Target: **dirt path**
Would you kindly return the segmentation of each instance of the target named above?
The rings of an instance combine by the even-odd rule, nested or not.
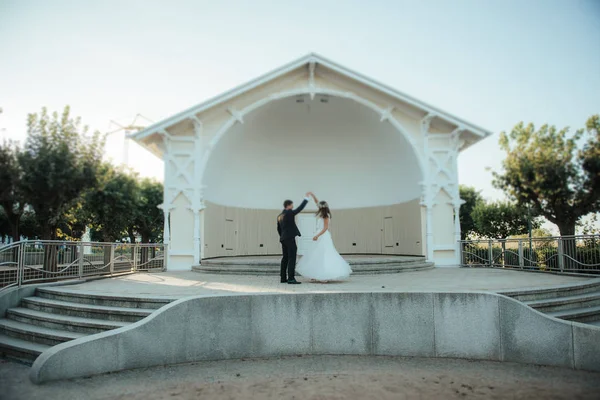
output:
[[[432,359],[380,357],[330,356],[313,356],[309,357],[288,357],[276,359],[208,362],[136,370],[84,379],[56,382],[35,387],[27,378],[28,368],[22,365],[5,362],[0,364],[0,399],[52,400],[115,399],[142,400],[175,399],[366,399],[600,399],[600,374],[556,368],[504,363],[445,359]]]

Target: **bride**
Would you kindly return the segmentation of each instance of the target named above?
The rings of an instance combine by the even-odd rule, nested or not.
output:
[[[301,258],[297,266],[296,271],[304,277],[320,281],[331,281],[344,279],[348,278],[352,271],[349,265],[340,255],[337,251],[333,243],[329,229],[331,217],[331,212],[326,201],[319,201],[313,193],[308,193],[312,197],[318,208],[316,214],[318,227],[322,230],[312,239],[317,242],[312,250]]]

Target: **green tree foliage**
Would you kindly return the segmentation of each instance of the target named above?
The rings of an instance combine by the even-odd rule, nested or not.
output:
[[[98,133],[88,136],[86,127],[82,127],[80,118],[71,118],[68,105],[60,115],[55,111],[51,116],[44,107],[39,114],[30,114],[28,120],[28,134],[23,151],[19,155],[19,162],[23,171],[22,189],[25,200],[34,211],[36,220],[41,230],[41,239],[56,239],[57,229],[67,213],[75,206],[84,192],[96,186],[97,182],[97,171],[100,165],[104,142]]]
[[[577,221],[588,213],[598,211],[600,206],[600,117],[596,114],[587,121],[586,128],[569,135],[568,127],[560,130],[553,126],[544,125],[536,131],[533,124],[525,125],[519,122],[510,133],[501,133],[500,144],[507,156],[503,163],[503,173],[494,173],[494,185],[501,189],[522,206],[531,205],[535,213],[541,215],[558,226],[561,235],[574,235]],[[585,138],[585,142],[582,147],[581,140]]]
[[[20,231],[22,236],[30,240],[41,238],[42,233],[41,228],[38,223],[34,212],[30,210],[26,209],[21,219],[20,224]]]
[[[21,186],[23,171],[18,160],[20,150],[14,142],[5,141],[0,147],[0,206],[3,212],[5,222],[8,226],[9,231],[8,235],[12,237],[13,241],[20,241],[20,236],[19,227],[21,218],[25,209],[25,203]]]
[[[493,239],[504,239],[510,236],[519,235],[528,233],[528,210],[507,202],[495,202],[489,203],[481,202],[473,208],[472,217],[477,235],[483,237]],[[531,217],[531,225],[533,229],[537,229],[541,225],[539,219]]]
[[[87,192],[84,199],[87,216],[95,238],[105,242],[114,242],[128,236],[129,228],[134,226],[138,211],[137,211],[140,195],[140,188],[136,176],[121,169],[116,168],[110,164],[104,163],[100,169],[98,187]]]
[[[11,236],[12,234],[8,220],[3,208],[0,207],[0,241],[3,241],[5,237]]]
[[[460,198],[465,201],[460,208],[460,214],[459,214],[461,230],[461,240],[465,240],[472,234],[476,232],[476,228],[472,217],[472,213],[477,204],[484,202],[484,201],[479,191],[472,187],[460,185],[459,189],[460,193]]]
[[[164,218],[163,211],[157,207],[163,202],[163,184],[149,179],[144,179],[139,183],[140,191],[140,195],[136,209],[137,212],[134,229],[141,237],[142,243],[154,243],[162,241],[163,225]]]

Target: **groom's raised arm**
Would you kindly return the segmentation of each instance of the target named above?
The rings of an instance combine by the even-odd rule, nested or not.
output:
[[[302,202],[297,208],[293,210],[293,214],[295,215],[301,212],[306,206],[309,200],[309,198],[308,194],[307,194]]]

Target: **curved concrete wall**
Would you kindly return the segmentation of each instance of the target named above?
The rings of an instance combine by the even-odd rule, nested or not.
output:
[[[313,354],[413,356],[418,357],[443,357],[527,363],[600,371],[600,328],[550,318],[510,298],[490,293],[334,293],[330,294],[266,295],[195,297],[179,300],[164,307],[145,319],[127,327],[79,339],[56,346],[43,353],[34,363],[30,377],[36,383],[130,369],[195,361]]]

